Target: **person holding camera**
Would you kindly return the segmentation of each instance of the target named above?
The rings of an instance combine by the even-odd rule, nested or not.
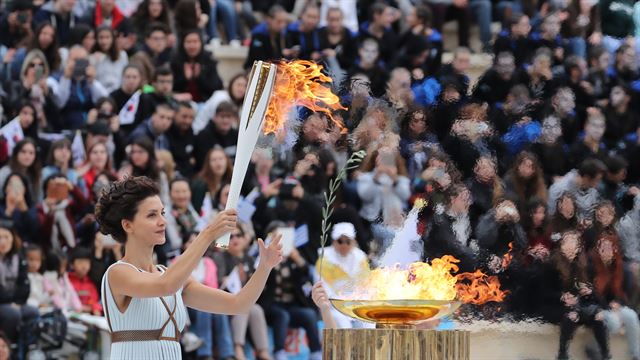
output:
[[[54,95],[54,100],[60,112],[61,123],[56,126],[57,130],[67,129],[74,130],[82,128],[85,124],[87,115],[101,97],[108,97],[108,92],[100,82],[96,80],[96,71],[94,67],[90,65],[88,58],[88,51],[79,45],[75,45],[70,49],[67,61],[64,67],[63,75],[51,89]]]
[[[15,55],[16,49],[24,45],[30,39],[33,34],[31,26],[33,13],[32,12],[32,5],[30,0],[15,0],[7,3],[7,8],[8,12],[0,20],[0,45],[4,45],[11,50],[11,56]]]
[[[45,180],[43,188],[45,197],[43,201],[37,204],[38,222],[40,226],[40,237],[42,244],[45,249],[61,250],[67,248],[74,248],[76,244],[75,221],[87,208],[89,204],[79,187],[74,185],[66,179],[65,175],[59,174],[55,174]]]
[[[514,202],[507,199],[503,199],[497,203],[495,207],[479,219],[476,229],[476,233],[479,247],[487,253],[486,257],[488,269],[494,273],[500,273],[506,270],[509,265],[509,261],[506,256],[508,253],[515,254],[519,254],[527,248],[527,240],[526,235],[520,223],[520,215]]]

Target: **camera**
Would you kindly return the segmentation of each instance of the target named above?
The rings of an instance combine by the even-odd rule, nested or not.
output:
[[[77,79],[80,79],[85,77],[86,75],[86,71],[89,65],[89,61],[86,59],[79,59],[75,61],[73,72],[73,77]]]

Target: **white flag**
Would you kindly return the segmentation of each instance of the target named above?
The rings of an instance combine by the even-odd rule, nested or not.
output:
[[[240,279],[238,267],[236,266],[233,270],[227,277],[223,285],[223,288],[229,291],[230,293],[235,294],[239,293],[242,288],[242,284]],[[241,264],[237,266],[242,266]]]
[[[78,167],[84,163],[86,159],[86,155],[85,148],[82,137],[81,132],[78,130],[74,136],[74,138],[71,147],[73,163],[74,167]]]
[[[0,129],[0,134],[6,139],[8,147],[9,155],[11,155],[15,146],[17,142],[21,141],[24,137],[23,130],[21,126],[19,117],[16,117]]]
[[[119,120],[121,125],[128,125],[134,123],[136,112],[137,112],[140,100],[141,93],[140,89],[132,95],[122,108],[119,113]]]

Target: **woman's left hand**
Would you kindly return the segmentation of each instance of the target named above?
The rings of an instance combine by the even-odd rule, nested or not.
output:
[[[263,239],[258,239],[260,262],[260,264],[265,264],[270,270],[277,265],[283,260],[282,251],[282,246],[280,242],[282,236],[280,234],[276,234],[268,246],[265,245]]]

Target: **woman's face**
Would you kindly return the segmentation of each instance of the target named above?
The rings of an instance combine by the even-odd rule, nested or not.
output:
[[[578,235],[573,233],[563,235],[563,238],[560,247],[561,252],[567,259],[573,260],[577,255],[579,250],[579,246]]]
[[[247,79],[243,76],[238,78],[233,82],[230,91],[231,98],[236,99],[243,99],[247,86]]]
[[[201,40],[198,34],[194,33],[191,33],[184,38],[184,49],[188,57],[194,58],[200,54],[202,46]]]
[[[244,250],[248,245],[248,237],[244,234],[237,228],[231,232],[229,246],[229,251],[232,255],[239,256],[243,254]]]
[[[101,170],[105,169],[107,165],[108,159],[107,147],[103,144],[96,144],[91,150],[89,154],[89,160],[91,165],[94,169]]]
[[[613,223],[615,212],[612,206],[606,205],[607,206],[602,206],[596,209],[595,215],[596,217],[596,221],[600,223],[601,225],[606,226],[604,227],[609,226]]]
[[[170,195],[172,202],[176,208],[181,209],[187,209],[191,200],[191,191],[189,185],[186,181],[178,181],[173,184],[171,188]]]
[[[158,195],[146,198],[138,204],[138,209],[132,220],[125,220],[124,228],[128,235],[143,242],[148,245],[162,245],[166,240],[165,236],[166,222],[164,214],[164,207]]]
[[[518,169],[518,174],[521,178],[525,179],[529,179],[530,178],[534,175],[535,169],[533,161],[529,159],[524,159],[518,166],[517,171]]]
[[[28,106],[25,106],[20,110],[19,114],[20,124],[22,129],[26,129],[30,127],[33,123],[35,118],[35,114],[32,108]]]
[[[131,148],[130,160],[133,165],[140,168],[145,168],[147,165],[150,159],[149,153],[145,149],[138,145],[134,144]]]
[[[82,46],[87,50],[87,52],[91,53],[95,44],[96,40],[95,39],[95,31],[91,31],[83,38],[82,42]]]
[[[71,149],[66,146],[61,146],[63,147],[56,148],[53,152],[53,157],[55,162],[58,166],[63,165],[67,165],[69,162],[71,158]]]
[[[212,152],[209,158],[209,164],[210,168],[214,174],[218,176],[222,176],[226,172],[227,166],[227,158],[222,150],[217,150]]]
[[[49,48],[54,41],[55,33],[55,31],[52,26],[45,26],[41,31],[39,35],[38,36],[38,42],[40,49],[45,49]]]
[[[122,88],[125,93],[130,94],[137,90],[141,86],[142,78],[140,73],[138,69],[132,68],[128,68],[123,75]]]
[[[346,236],[340,236],[337,240],[333,240],[333,244],[332,244],[335,250],[342,256],[347,256],[350,252],[352,249],[354,245],[354,240],[353,240]]]
[[[426,118],[424,113],[422,112],[415,112],[412,116],[412,117],[409,124],[409,128],[412,134],[417,135],[421,134],[425,132],[427,128]]]
[[[534,226],[541,226],[545,218],[546,214],[545,207],[543,206],[538,206],[540,207],[536,208],[532,214],[532,222]]]
[[[573,217],[575,212],[575,207],[573,202],[570,198],[564,197],[560,202],[558,206],[558,210],[559,212],[564,218],[569,219]]]
[[[163,5],[162,0],[150,0],[148,4],[148,12],[151,19],[157,19],[161,14],[163,10]]]
[[[7,229],[5,228],[0,228],[0,255],[3,256],[7,255],[12,249],[13,245],[13,236],[11,232]]]
[[[111,48],[114,41],[114,39],[113,35],[111,31],[106,29],[99,32],[97,42],[98,40],[98,45],[101,51],[106,52]]]
[[[36,157],[36,150],[34,145],[30,143],[26,143],[19,151],[17,157],[17,162],[23,167],[27,168],[33,165]]]
[[[494,163],[490,159],[486,158],[480,158],[474,169],[474,171],[478,180],[485,182],[492,180],[496,175],[496,171]]]
[[[598,248],[597,246],[598,253],[600,257],[603,262],[608,263],[612,261],[614,256],[614,248],[612,242],[607,240],[602,240],[598,242]]]

